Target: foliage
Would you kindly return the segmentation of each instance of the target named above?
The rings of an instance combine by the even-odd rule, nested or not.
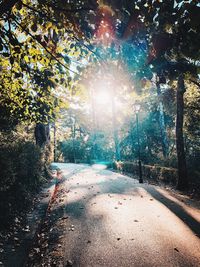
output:
[[[198,168],[199,148],[198,138],[199,132],[199,95],[197,91],[200,87],[199,80],[199,56],[200,26],[198,15],[200,9],[198,1],[98,1],[94,0],[82,1],[52,1],[42,0],[4,1],[0,5],[0,74],[0,131],[9,131],[13,129],[22,121],[59,124],[58,113],[62,113],[64,108],[68,108],[67,120],[64,120],[66,133],[62,124],[58,149],[62,152],[66,160],[74,160],[75,151],[80,159],[114,158],[114,148],[120,146],[122,160],[138,159],[138,139],[136,126],[133,120],[132,103],[139,101],[142,106],[140,121],[140,136],[141,156],[144,163],[158,163],[162,165],[179,166],[187,167],[182,157],[182,165],[179,155],[184,153],[184,147],[186,143],[186,155],[191,167]],[[107,90],[111,91],[111,101],[105,108],[97,103],[99,86],[103,82]],[[180,83],[176,82],[181,76],[186,85],[187,91],[181,92],[181,98],[176,98]],[[184,105],[183,99],[184,93],[186,105],[185,124],[176,118],[183,117]],[[166,157],[163,146],[165,135],[169,150]],[[117,101],[126,103],[120,108],[116,106]],[[180,114],[174,109],[182,104]],[[158,123],[162,114],[163,124]],[[71,111],[72,104],[77,107]],[[185,144],[182,139],[185,134]],[[179,145],[175,150],[175,143]]]
[[[76,162],[76,159],[80,161],[80,160],[84,162],[88,162],[88,157],[90,156],[86,154],[86,148],[84,143],[83,140],[77,139],[75,140],[69,140],[62,142],[58,145],[58,149],[61,151],[62,155],[64,158],[65,162]]]
[[[73,56],[78,57],[81,53],[79,48],[74,42],[73,33],[65,30],[66,24],[68,28],[74,25],[62,14],[62,21],[57,11],[52,8],[48,1],[36,1],[33,3],[30,1],[12,1],[10,3],[3,1],[1,5],[2,9],[0,28],[0,50],[1,56],[0,61],[1,69],[0,90],[1,88],[0,104],[3,109],[8,109],[7,118],[14,117],[19,122],[21,121],[48,122],[55,119],[56,107],[58,107],[60,102],[57,98],[55,89],[58,85],[69,87],[71,81],[70,72],[75,74],[76,72],[69,69],[70,60],[69,56]]]
[[[16,213],[24,209],[25,202],[27,207],[30,202],[32,198],[32,193],[38,190],[39,186],[45,181],[44,165],[45,161],[43,154],[39,148],[34,145],[31,141],[23,141],[19,136],[19,134],[14,136],[12,134],[1,136],[0,165],[1,166],[0,181],[0,214],[1,226],[4,226],[10,219],[10,223],[16,214]]]
[[[175,185],[178,178],[178,176],[177,169],[171,168],[162,167],[158,165],[143,165],[142,170],[143,176],[150,182],[155,182],[155,181],[159,182],[163,182],[167,184],[170,184]],[[123,162],[115,162],[114,167],[116,169],[123,172],[135,175],[138,175],[139,168],[137,163],[135,162],[131,162],[125,161]]]

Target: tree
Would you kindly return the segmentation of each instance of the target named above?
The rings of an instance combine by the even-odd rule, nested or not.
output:
[[[73,74],[78,75],[78,72],[71,70],[70,67],[71,61],[69,56],[79,57],[82,52],[80,49],[81,45],[77,44],[79,40],[77,36],[79,31],[76,24],[71,17],[71,12],[82,12],[82,6],[78,3],[74,5],[66,5],[66,9],[58,3],[52,5],[47,1],[36,1],[33,3],[30,1],[3,1],[1,4],[1,10],[0,15],[2,22],[0,26],[1,76],[0,80],[1,98],[1,107],[5,112],[1,116],[2,128],[5,121],[9,121],[14,126],[21,122],[32,123],[36,123],[35,135],[36,139],[36,143],[42,146],[49,137],[44,138],[44,132],[46,132],[48,123],[55,120],[56,113],[61,102],[58,98],[55,92],[58,86],[63,86],[71,88],[73,82],[71,76]],[[69,26],[72,29],[68,30]]]
[[[189,3],[178,1],[178,4],[174,5],[173,2],[168,2],[164,3],[152,2],[150,6],[156,8],[153,8],[152,16],[145,16],[145,20],[151,25],[155,24],[156,28],[156,35],[152,36],[152,42],[149,59],[149,63],[153,64],[159,72],[161,71],[164,75],[170,79],[178,79],[177,94],[177,116],[176,131],[178,167],[179,174],[177,186],[180,189],[184,189],[188,186],[186,166],[183,137],[183,124],[184,104],[183,100],[184,90],[184,83],[183,78],[186,73],[193,77],[194,83],[197,78],[196,71],[196,67],[193,60],[199,58],[199,54],[195,52],[198,46],[196,40],[199,40],[199,34],[193,34],[199,32],[200,23],[196,20],[195,15],[200,9],[197,5],[196,0]],[[152,19],[153,15],[155,19]],[[191,41],[195,39],[195,42]]]
[[[176,129],[176,141],[177,153],[178,165],[179,177],[178,181],[177,188],[181,190],[189,188],[188,187],[188,181],[187,174],[186,159],[184,146],[183,131],[183,124],[184,104],[184,98],[185,88],[183,74],[180,74],[178,81],[177,90],[177,110]]]
[[[0,26],[1,76],[0,80],[1,92],[1,105],[6,111],[4,115],[12,119],[17,117],[17,121],[23,120],[46,124],[56,119],[56,113],[61,100],[58,90],[66,88],[74,94],[79,94],[80,81],[88,78],[88,72],[95,66],[96,73],[93,72],[92,77],[98,76],[100,72],[104,74],[105,79],[115,79],[117,84],[121,85],[128,80],[126,93],[136,93],[142,101],[147,93],[155,97],[155,92],[150,91],[157,76],[157,87],[158,119],[160,126],[161,144],[164,157],[168,157],[169,149],[169,143],[167,139],[166,124],[166,112],[164,103],[162,99],[166,89],[174,82],[178,81],[177,90],[177,120],[176,127],[177,152],[179,175],[178,184],[179,188],[187,187],[185,152],[183,139],[184,131],[184,84],[192,83],[200,87],[198,75],[199,67],[199,58],[200,26],[198,15],[200,8],[197,1],[127,1],[98,1],[94,0],[82,1],[68,1],[64,3],[60,1],[17,1],[2,1],[0,16],[2,20]],[[116,153],[118,159],[120,138],[115,130]],[[120,128],[119,122],[114,114],[114,128]],[[116,85],[116,94],[125,93]],[[123,72],[124,79],[118,77]],[[18,122],[13,121],[13,125]]]

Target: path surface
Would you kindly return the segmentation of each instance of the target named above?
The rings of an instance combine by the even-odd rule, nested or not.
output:
[[[93,267],[104,266],[108,267],[151,266],[165,267],[174,266],[200,266],[200,241],[199,237],[200,231],[200,211],[196,208],[187,205],[159,187],[145,184],[141,185],[138,181],[123,175],[106,170],[102,170],[99,166],[89,166],[70,164],[56,164],[62,170],[63,176],[63,185],[69,190],[65,200],[65,214],[68,218],[66,226],[65,239],[64,259],[66,265],[69,260],[73,262],[73,266],[88,267]]]

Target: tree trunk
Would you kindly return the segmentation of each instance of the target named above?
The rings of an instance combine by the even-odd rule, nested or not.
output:
[[[53,141],[54,145],[54,162],[58,161],[57,160],[56,146],[57,145],[56,134],[56,128],[55,121],[53,127],[54,133],[53,131],[54,139]]]
[[[94,94],[93,89],[92,87],[90,92],[91,96],[91,100],[92,116],[92,132],[93,130],[92,139],[92,160],[96,160],[97,158],[97,137],[96,130],[97,132],[96,121],[95,105],[94,98]]]
[[[114,97],[112,97],[112,120],[113,128],[113,132],[115,147],[115,157],[118,162],[121,158],[121,154],[119,141],[118,132],[116,119],[116,115],[115,106]]]
[[[40,146],[38,147],[43,147],[47,144],[49,143],[50,139],[50,135],[49,124],[46,125],[42,123],[37,123],[35,129],[35,135],[36,145]]]
[[[159,107],[158,105],[159,113],[159,124],[160,128],[161,136],[162,149],[164,158],[167,158],[169,153],[169,148],[167,135],[166,130],[164,117],[164,113],[163,104],[161,100],[159,99]],[[158,97],[160,97],[161,93],[160,85],[158,81],[156,84],[157,88],[157,93]]]
[[[184,98],[185,88],[183,74],[180,74],[178,79],[177,94],[177,108],[176,127],[176,148],[177,152],[178,170],[178,176],[177,189],[182,190],[184,190],[188,188],[187,168],[186,164],[186,160],[184,144],[183,131],[184,111]]]
[[[73,152],[73,163],[76,163],[76,153],[75,149],[76,151],[75,144],[75,139],[76,135],[75,126],[75,120],[74,117],[72,121],[73,121],[72,127],[71,131],[72,129],[72,138]]]

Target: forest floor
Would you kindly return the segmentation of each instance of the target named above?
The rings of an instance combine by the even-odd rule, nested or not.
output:
[[[179,192],[172,192],[163,188],[145,183],[140,185],[137,180],[121,174],[104,169],[100,164],[92,166],[71,164],[54,164],[54,167],[60,169],[58,173],[59,183],[49,203],[49,207],[29,248],[26,266],[56,266],[60,267],[67,266],[96,267],[104,266],[108,267],[150,266],[189,266],[200,266],[200,203]],[[17,257],[14,265],[2,262],[2,266],[25,266],[18,264]]]

